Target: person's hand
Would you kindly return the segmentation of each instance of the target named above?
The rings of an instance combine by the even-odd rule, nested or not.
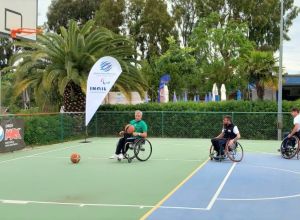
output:
[[[233,146],[234,144],[234,139],[230,140],[229,140],[228,144],[229,146]]]
[[[290,133],[287,137],[287,138],[291,138],[292,136]]]
[[[120,136],[124,135],[124,131],[120,131],[119,134]]]
[[[140,133],[135,132],[134,131],[133,136],[140,136]]]

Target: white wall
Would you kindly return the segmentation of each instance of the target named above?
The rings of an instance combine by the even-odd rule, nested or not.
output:
[[[144,103],[145,101],[145,100],[141,98],[138,92],[131,92],[131,100],[129,100],[120,92],[109,92],[109,93],[106,97],[103,104],[137,104]]]

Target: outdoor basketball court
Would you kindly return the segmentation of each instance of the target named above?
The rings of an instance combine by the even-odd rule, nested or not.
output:
[[[153,149],[152,157],[146,162],[140,162],[136,160],[129,164],[126,160],[121,162],[107,159],[113,152],[117,138],[92,138],[90,143],[82,143],[75,141],[0,155],[0,170],[1,174],[0,185],[0,219],[31,219],[147,219],[271,219],[296,218],[300,215],[297,210],[300,200],[300,174],[299,161],[281,159],[276,152],[279,143],[275,141],[240,141],[246,151],[244,159],[241,163],[233,163],[229,161],[218,162],[208,161],[209,140],[193,139],[159,139],[151,138]],[[78,152],[82,158],[79,164],[72,164],[69,159],[71,152]]]

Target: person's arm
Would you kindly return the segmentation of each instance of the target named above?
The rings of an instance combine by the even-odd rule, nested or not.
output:
[[[237,127],[235,126],[233,130],[233,131],[236,135],[236,137],[235,138],[230,140],[228,144],[231,145],[233,145],[236,141],[237,143],[237,139],[238,141],[241,137],[240,133]]]
[[[235,142],[241,138],[241,137],[240,133],[235,134],[237,135],[233,140],[232,138],[233,142]]]
[[[297,122],[294,126],[294,127],[288,136],[288,138],[290,138],[299,130],[300,126],[299,122],[298,124]]]
[[[216,137],[214,138],[219,139],[220,139],[224,137],[224,132],[222,132]]]
[[[148,127],[146,123],[145,122],[141,122],[144,124],[142,124],[142,128],[143,132],[140,133],[136,132],[133,133],[133,136],[139,136],[143,138],[147,138],[147,133]]]
[[[140,133],[136,132],[135,133],[134,131],[133,136],[139,136],[143,138],[146,138],[147,136],[147,132]]]

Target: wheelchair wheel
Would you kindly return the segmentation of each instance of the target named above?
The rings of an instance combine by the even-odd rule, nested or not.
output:
[[[213,160],[216,154],[216,150],[215,152],[214,147],[215,146],[211,145],[209,153],[210,160]]]
[[[240,162],[243,158],[243,148],[241,144],[237,142],[236,142],[235,146],[232,146],[226,145],[225,149],[225,153],[230,160],[234,162]]]
[[[299,145],[299,141],[298,137],[294,136],[292,136],[292,137],[288,139],[284,139],[281,145],[280,150],[282,157],[286,159],[292,159],[295,155],[299,153],[300,148]]]
[[[133,141],[131,144],[131,142],[127,142],[125,146],[125,149],[124,158],[128,160],[129,163],[135,158],[134,145]]]
[[[136,158],[140,161],[146,161],[151,157],[152,151],[152,146],[150,142],[146,139],[139,139],[134,145],[134,153]]]

